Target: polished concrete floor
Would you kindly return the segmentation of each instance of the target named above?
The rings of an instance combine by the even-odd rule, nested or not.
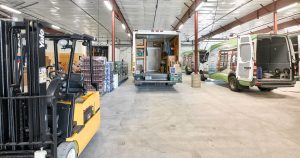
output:
[[[256,88],[252,88],[239,93],[231,92],[224,83],[220,82],[208,81],[202,84],[202,88],[198,89],[194,89],[190,87],[190,77],[184,77],[184,83],[175,85],[173,88],[162,86],[147,86],[135,87],[130,79],[113,92],[102,97],[101,100],[101,127],[90,143],[82,154],[80,158],[300,158],[300,84],[295,88],[278,89],[273,92],[259,92]]]

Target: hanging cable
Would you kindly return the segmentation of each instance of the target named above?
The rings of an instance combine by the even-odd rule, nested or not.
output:
[[[212,26],[209,32],[211,32],[214,28],[216,17],[217,12],[219,3],[218,2],[220,1],[217,0],[216,3],[216,5],[215,14],[214,14]],[[204,50],[206,50],[208,43],[209,42],[207,42],[204,48]]]
[[[152,29],[154,29],[156,18],[157,11],[158,7],[158,0],[156,2],[156,5],[154,18]]]

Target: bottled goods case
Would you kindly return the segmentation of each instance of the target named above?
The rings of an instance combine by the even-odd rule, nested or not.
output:
[[[100,93],[103,94],[105,93],[104,80],[105,82],[105,70],[106,58],[104,57],[93,57],[93,71],[94,77],[93,82],[98,84]],[[89,62],[90,58],[88,57],[82,57],[80,61],[81,73],[82,74],[84,78],[84,82],[86,86],[87,90],[92,91],[96,90],[95,89],[91,84],[90,67]]]

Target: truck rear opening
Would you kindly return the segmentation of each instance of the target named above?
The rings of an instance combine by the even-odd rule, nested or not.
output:
[[[173,85],[182,81],[181,67],[178,62],[180,46],[180,40],[179,33],[175,31],[168,31],[156,32],[144,30],[134,31],[133,50],[133,62],[135,62],[134,67],[133,66],[135,81],[134,79],[135,85],[140,85],[146,83],[161,83],[169,85]]]
[[[256,61],[257,69],[257,79],[266,81],[269,80],[288,80],[288,81],[292,80],[291,58],[291,53],[289,47],[289,43],[286,37],[284,36],[258,36],[257,43]]]

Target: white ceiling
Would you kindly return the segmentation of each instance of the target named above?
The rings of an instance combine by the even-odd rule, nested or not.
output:
[[[180,18],[189,8],[183,4],[185,3],[189,5],[193,2],[190,0],[136,0],[116,0],[126,20],[130,26],[134,30],[149,30],[153,29],[158,30],[172,30],[171,25],[175,26],[178,21],[176,18],[176,16]],[[157,1],[158,2],[155,21],[154,20],[156,5]],[[154,22],[154,28],[152,27]]]
[[[235,18],[240,18],[262,7],[260,4],[265,5],[269,4],[273,2],[273,0],[208,0],[204,5],[199,11],[199,31],[200,36],[208,34],[208,33],[217,29],[227,24],[236,20]],[[268,26],[273,26],[273,17],[272,13],[262,17],[258,19],[253,20],[238,27],[236,27],[221,34],[214,36],[215,37],[228,37],[232,33],[241,34],[245,34],[251,32],[247,30],[253,31],[262,29]],[[300,8],[300,4],[286,11],[278,13],[278,18],[282,20],[277,21],[280,23],[292,20],[292,18],[299,18],[300,16]],[[194,36],[194,22],[192,17],[186,23],[181,31],[183,36],[183,39],[188,40],[186,39],[193,40]],[[231,14],[226,15],[226,14],[232,12]],[[233,11],[233,10],[237,8],[237,10]]]
[[[105,6],[102,0],[0,0],[1,3],[22,11],[26,16],[31,15],[38,18],[60,27],[66,31],[74,33],[88,34],[99,38],[104,44],[107,40],[111,40],[111,13]],[[171,25],[175,26],[178,22],[176,17],[180,18],[189,8],[183,4],[192,5],[192,0],[116,0],[131,30],[135,30],[139,29],[144,30],[150,29],[161,30],[172,30]],[[200,36],[204,35],[225,25],[251,12],[261,8],[260,4],[265,5],[273,2],[273,0],[208,0],[199,12],[199,24]],[[256,30],[272,26],[272,13],[259,19],[253,20],[247,23],[218,35],[215,37],[222,37],[227,36],[232,33],[243,34],[248,33],[247,31],[251,29]],[[278,13],[279,19],[279,23],[292,20],[292,18],[300,18],[300,5],[284,12]],[[193,15],[185,24],[182,30],[183,40],[193,40],[194,28]],[[122,29],[121,24],[117,19],[116,21],[116,35],[118,40],[129,40],[126,32]],[[30,4],[38,2],[38,4],[21,9],[19,9]],[[17,6],[23,2],[26,2],[24,4]],[[156,17],[154,21],[155,13],[156,12]],[[158,7],[156,11],[156,3]],[[234,8],[238,8],[234,12]]]
[[[46,21],[50,23],[58,26],[69,32],[75,33],[86,34],[97,37],[99,36],[101,41],[111,40],[111,13],[105,6],[102,0],[73,0],[73,2],[70,0],[0,0],[0,3],[18,9],[26,14],[34,15],[33,16]],[[124,40],[129,40],[126,32],[122,29],[121,24],[117,19],[116,22],[116,33],[117,39]],[[19,9],[24,6],[29,5],[38,1],[38,4],[23,9]],[[21,2],[26,2],[20,6],[14,7],[17,5],[23,3]],[[88,16],[89,13],[92,17]],[[86,11],[87,13],[83,12]]]

